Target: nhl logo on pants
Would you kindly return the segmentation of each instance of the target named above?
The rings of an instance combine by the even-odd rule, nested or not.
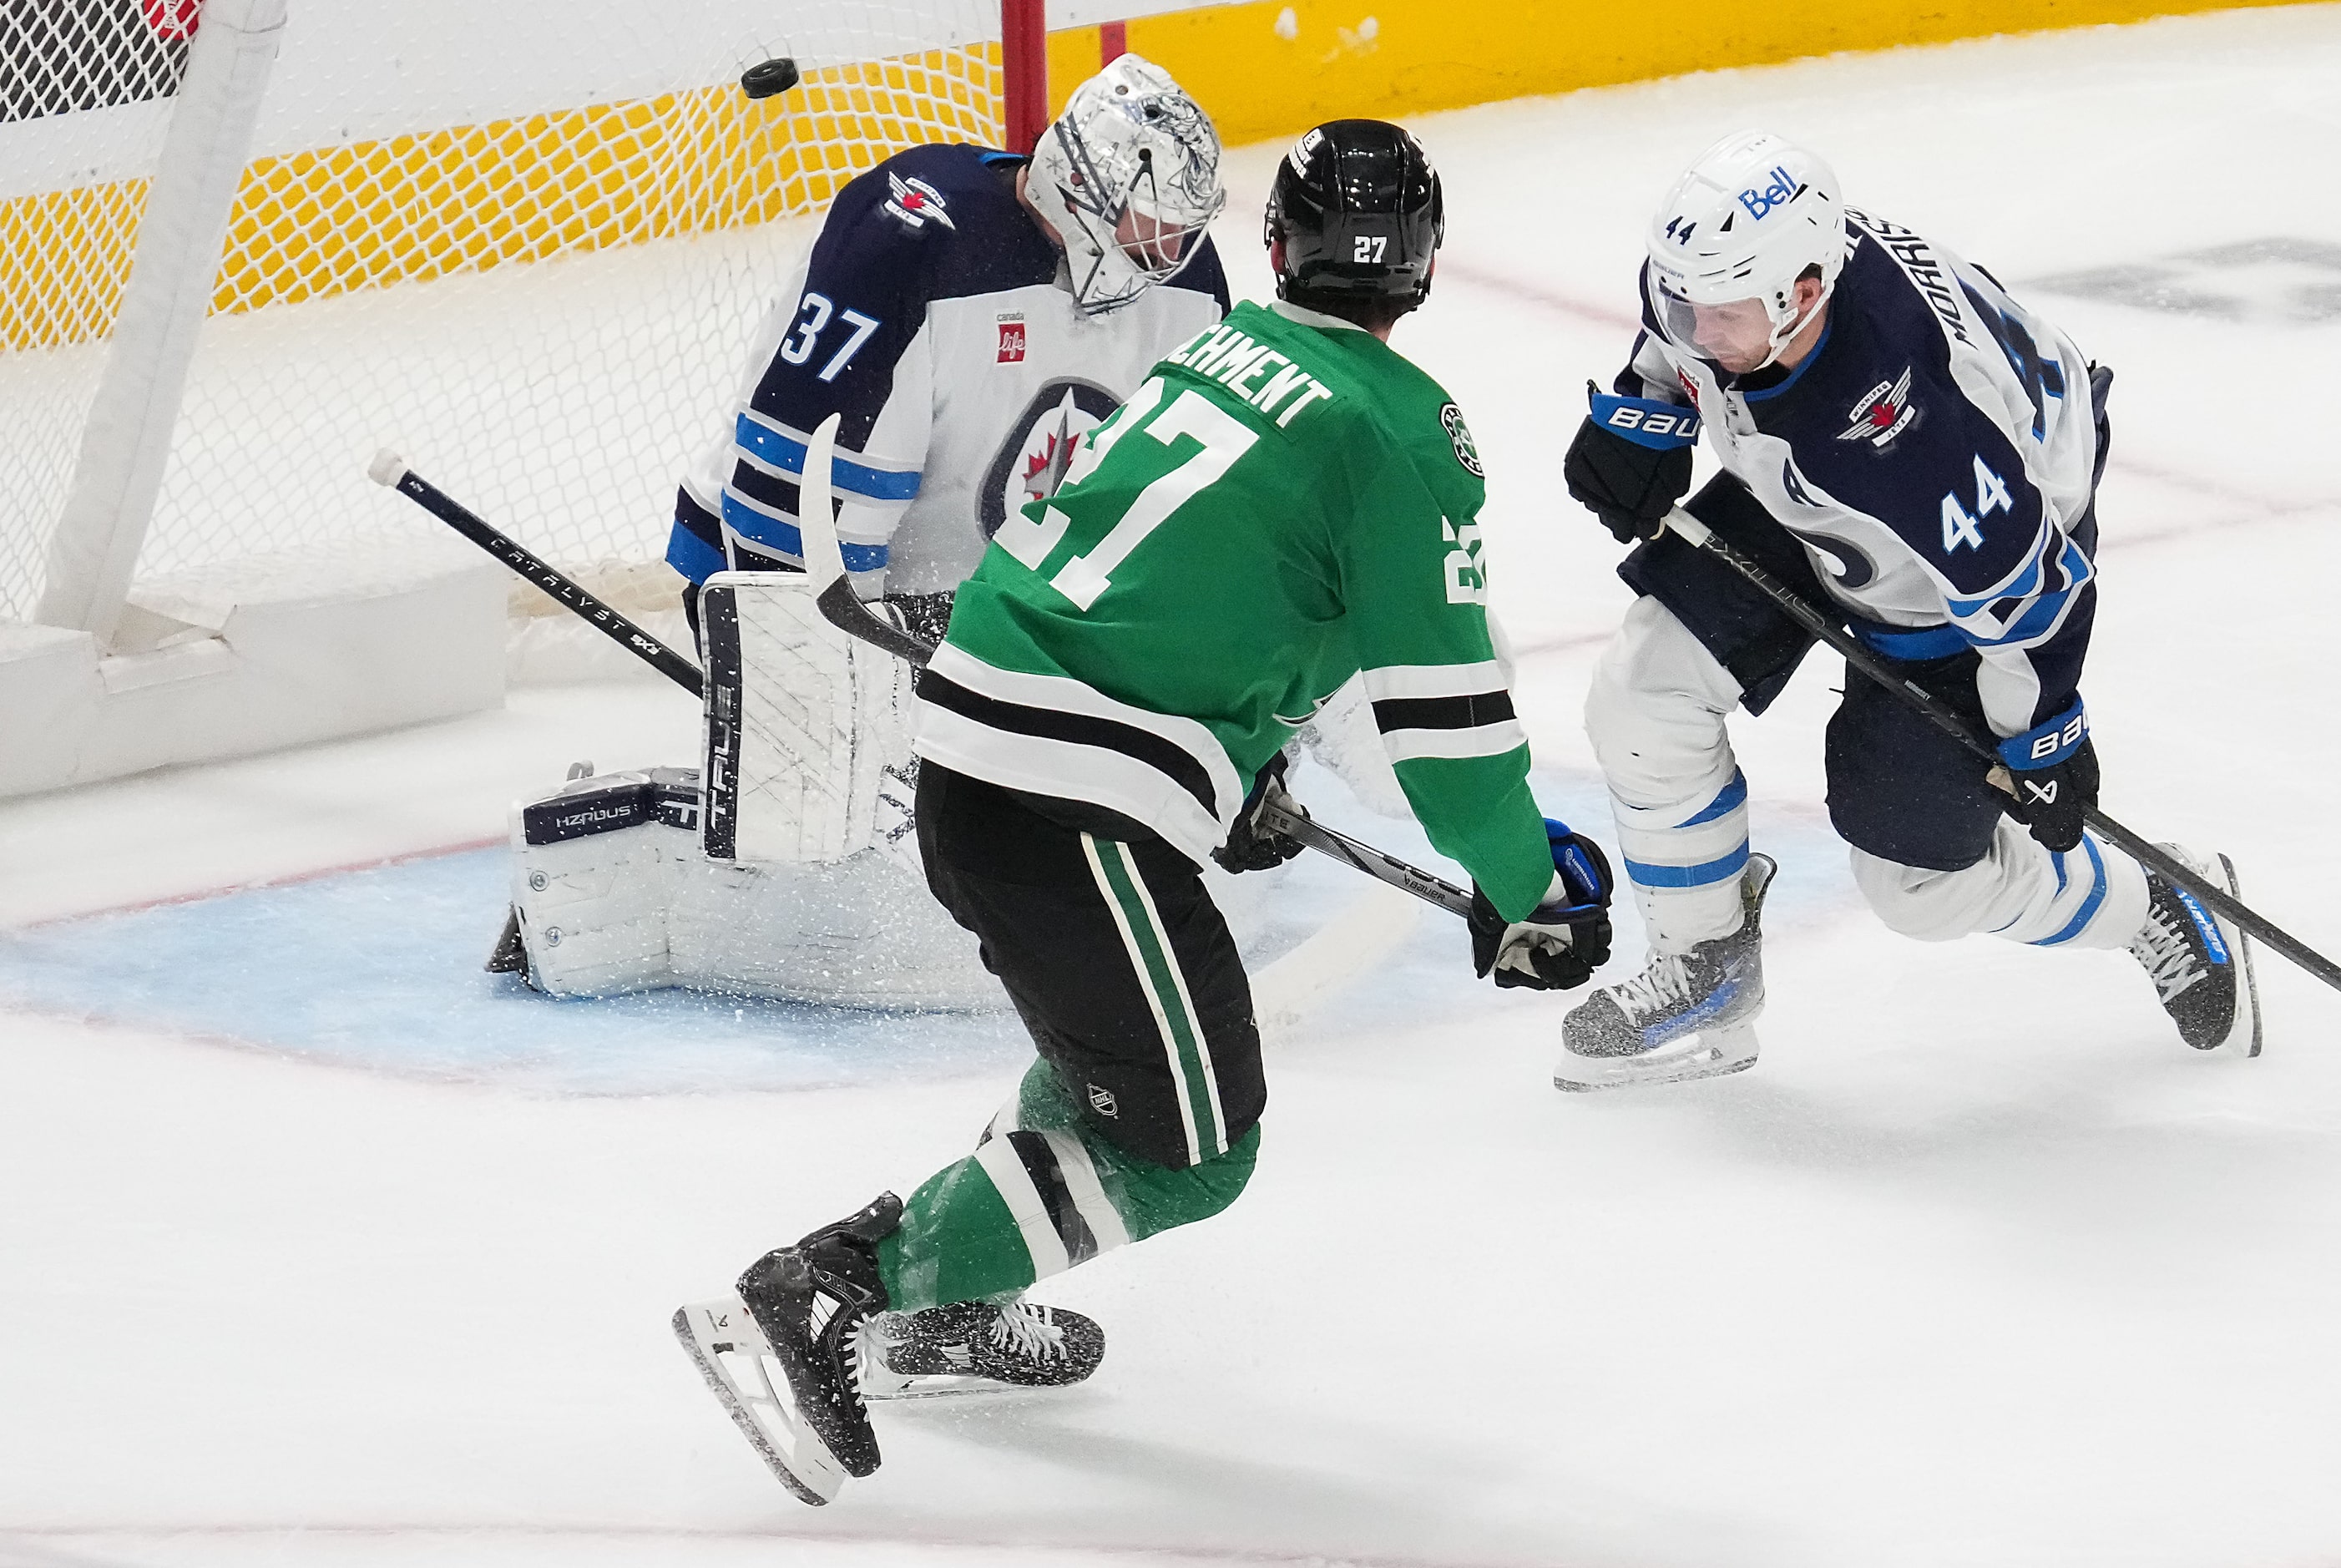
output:
[[[1112,1092],[1093,1083],[1086,1085],[1088,1103],[1101,1116],[1111,1118],[1118,1116],[1118,1103]]]

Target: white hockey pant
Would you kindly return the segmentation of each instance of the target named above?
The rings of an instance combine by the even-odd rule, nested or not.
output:
[[[1731,750],[1726,721],[1742,695],[1736,680],[1657,599],[1638,599],[1596,670],[1586,705],[1587,728],[1610,791],[1623,865],[1654,951],[1677,954],[1738,929],[1743,919],[1738,885],[1748,851],[1746,784]],[[1984,858],[1955,872],[1906,866],[1856,848],[1849,851],[1855,882],[1874,911],[1893,931],[1936,942],[1983,932],[2037,945],[2113,948],[2127,944],[2144,923],[2148,895],[2143,871],[2128,856],[2090,837],[2068,854],[2052,854],[2013,820],[2002,819]]]

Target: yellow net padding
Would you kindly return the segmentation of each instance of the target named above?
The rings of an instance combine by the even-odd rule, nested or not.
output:
[[[254,160],[241,181],[211,310],[219,315],[649,240],[732,228],[819,208],[848,180],[902,147],[929,140],[998,141],[1001,55],[992,44],[819,70],[781,96],[752,102],[733,84]],[[90,341],[110,333],[131,262],[147,182],[134,181],[27,196],[0,205],[0,348],[14,350]]]

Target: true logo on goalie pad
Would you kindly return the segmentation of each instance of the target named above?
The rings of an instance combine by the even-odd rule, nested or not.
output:
[[[750,863],[829,864],[872,847],[913,855],[902,784],[911,760],[907,721],[910,665],[836,629],[819,611],[810,579],[802,574],[723,574],[710,577],[702,596],[710,680],[706,742],[708,803],[702,843],[710,858]]]

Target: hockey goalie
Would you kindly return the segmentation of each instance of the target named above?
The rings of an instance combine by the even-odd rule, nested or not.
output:
[[[827,624],[804,575],[798,487],[812,431],[835,415],[834,528],[858,594],[926,643],[941,641],[955,591],[1007,516],[1054,492],[1079,438],[1112,413],[1158,360],[1225,315],[1229,293],[1207,228],[1224,201],[1211,122],[1159,66],[1126,55],[1081,87],[1029,158],[967,145],[926,145],[898,154],[842,189],[802,267],[761,325],[732,418],[681,485],[667,560],[681,573],[707,680],[702,768],[578,776],[514,813],[512,912],[492,963],[553,995],[603,995],[674,984],[850,1006],[992,1007],[1000,996],[970,937],[925,892],[915,845],[909,665]]]

